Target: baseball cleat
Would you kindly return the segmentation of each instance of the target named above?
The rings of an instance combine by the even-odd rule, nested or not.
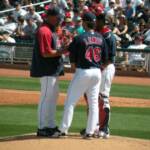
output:
[[[47,137],[52,135],[52,130],[49,128],[44,128],[42,129],[38,129],[37,132],[37,136],[40,136]]]
[[[111,135],[107,132],[103,131],[99,131],[99,137],[101,138],[108,139],[110,136]]]
[[[83,136],[83,140],[84,139],[90,140],[94,138],[93,134],[89,134],[85,133]]]
[[[54,134],[56,137],[64,137],[64,138],[69,136],[65,133],[63,132],[62,132],[58,129],[57,129]]]
[[[48,128],[38,129],[37,134],[37,136],[45,137],[54,138],[58,138],[59,137],[57,133],[58,132],[58,128],[56,127],[54,128]]]
[[[59,137],[65,138],[69,136],[65,133],[61,132],[59,133]]]

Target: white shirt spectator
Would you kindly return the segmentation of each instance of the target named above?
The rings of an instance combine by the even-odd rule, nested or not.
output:
[[[132,52],[134,53],[129,53],[129,57],[128,58],[129,64],[136,64],[137,61],[144,61],[145,59],[146,58],[142,57],[142,53],[136,53]],[[130,49],[144,49],[148,46],[144,44],[136,45],[138,44],[135,44],[131,45],[127,48]]]
[[[33,37],[37,28],[37,27],[36,23],[32,22],[32,20],[27,21],[29,22],[29,21],[31,22],[27,24],[24,28],[24,30],[25,36],[28,36]]]
[[[19,2],[15,2],[15,10],[13,12],[13,17],[16,22],[18,21],[18,17],[21,16],[25,16],[27,14],[27,10],[26,12],[25,10],[21,8],[21,6]]]
[[[120,6],[123,8],[127,7],[126,6],[126,0],[120,0]]]
[[[33,13],[35,14],[27,13],[25,18],[28,19],[32,19],[36,22],[38,23],[42,23],[43,21],[40,15],[36,12]]]
[[[17,26],[17,24],[13,22],[11,23],[7,23],[3,26],[0,26],[0,31],[6,31],[10,33],[11,34],[14,32]]]
[[[0,45],[0,51],[5,51],[5,55],[1,56],[2,58],[6,59],[10,59],[12,64],[13,62],[13,55],[15,48],[15,46]],[[5,34],[1,37],[3,38],[2,42],[4,42],[15,43],[15,39],[14,39],[7,34]]]
[[[39,24],[41,24],[43,21],[40,15],[36,12],[35,13],[35,8],[32,6],[28,8],[30,9],[27,10],[29,10],[25,17],[27,19],[31,19],[35,22]]]
[[[105,8],[105,12],[107,16],[114,16],[115,14],[115,9],[116,5],[115,0],[110,0],[109,5],[110,6]]]
[[[4,42],[15,43],[16,43],[15,39],[9,36],[8,36],[6,41]]]
[[[64,10],[64,9],[68,9],[68,6],[66,0],[56,0],[58,4],[58,8],[59,7]]]
[[[105,8],[109,7],[109,0],[102,0],[101,2]]]
[[[134,7],[136,7],[143,3],[143,4],[145,3],[141,0],[134,0],[133,3]]]
[[[13,12],[13,16],[16,22],[17,22],[19,16],[24,16],[28,13],[23,9],[17,10],[19,11],[16,10]]]

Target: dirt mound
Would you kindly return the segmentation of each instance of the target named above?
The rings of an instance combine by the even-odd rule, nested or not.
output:
[[[150,141],[148,140],[144,140],[136,139],[121,137],[113,136],[106,140],[107,139],[98,139],[86,140],[76,135],[69,136],[68,138],[53,139],[37,138],[37,137],[33,135],[31,136],[27,136],[19,138],[11,138],[0,142],[0,150],[44,150],[48,149],[55,150],[102,150],[100,149],[107,150],[149,150],[150,146]]]

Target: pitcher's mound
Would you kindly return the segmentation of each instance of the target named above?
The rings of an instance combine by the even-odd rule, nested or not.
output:
[[[16,137],[4,139],[0,140],[0,150],[150,150],[150,140],[145,140],[130,138],[121,137],[115,136],[111,136],[110,139],[99,139],[87,140],[81,139],[81,137],[77,135],[72,135],[67,138],[51,139],[43,138],[39,138],[34,135],[25,135],[27,136]]]

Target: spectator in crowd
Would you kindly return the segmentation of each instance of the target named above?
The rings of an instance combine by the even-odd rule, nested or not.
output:
[[[23,30],[24,32],[24,36],[28,37],[29,38],[33,39],[33,38],[35,34],[36,28],[37,30],[37,25],[36,24],[32,18],[28,18],[30,19],[27,19],[27,24],[24,28]]]
[[[126,17],[123,15],[122,15],[117,19],[119,19],[119,23],[118,26],[120,33],[120,35],[123,35],[127,33],[128,29]]]
[[[134,20],[138,22],[141,18],[145,18],[146,14],[145,15],[145,10],[143,1],[138,3],[137,2],[136,11],[136,18],[135,19],[137,20]]]
[[[142,16],[142,20],[143,18],[145,22],[149,22],[148,21],[150,17],[150,8],[146,8],[145,7],[144,12]]]
[[[56,0],[59,7],[64,10],[69,8],[68,7],[66,0]]]
[[[134,0],[133,3],[134,7],[136,8],[141,5],[145,5],[144,4],[143,0]]]
[[[21,0],[21,4],[22,6],[31,4],[32,2],[32,0]]]
[[[18,18],[18,22],[17,27],[14,33],[15,36],[20,37],[24,37],[25,33],[24,34],[24,29],[27,24],[24,18],[24,16],[19,16]]]
[[[132,6],[133,5],[135,0],[117,0],[115,1],[119,1],[119,6],[124,9],[127,7],[127,3],[130,2],[131,2]]]
[[[78,0],[78,4],[80,6],[78,7],[81,13],[82,13],[83,8],[85,5],[85,0]]]
[[[115,10],[116,4],[115,0],[110,0],[109,3],[109,7],[105,8],[105,12],[107,16],[115,16]]]
[[[17,22],[19,16],[24,16],[28,13],[23,9],[21,9],[21,6],[19,2],[16,2],[15,4],[15,8],[16,8],[13,13],[13,16],[16,22]]]
[[[0,10],[7,9],[13,8],[12,7],[10,3],[9,0],[2,0],[2,3],[0,8],[2,9]]]
[[[0,37],[0,41],[5,42],[11,43],[15,43],[15,39],[10,36],[9,32],[5,31],[2,33],[1,33]]]
[[[120,36],[119,38],[120,32],[118,27],[119,25],[119,19],[115,19],[114,24],[113,22],[113,27],[111,27],[113,33],[116,39],[117,47],[121,47],[121,40],[122,40]]]
[[[26,19],[30,19],[30,18],[34,20],[32,21],[36,21],[34,22],[38,24],[38,25],[42,23],[43,21],[40,15],[36,12],[35,13],[35,8],[31,6],[32,7],[29,7],[28,11],[29,10],[27,14],[26,15]]]
[[[129,35],[128,37],[129,34],[133,40],[136,33],[142,33],[144,36],[144,42],[148,43],[149,35],[149,29],[147,29],[148,19],[149,21],[150,15],[150,10],[148,6],[150,5],[150,1],[148,0],[52,0],[48,5],[46,4],[41,4],[42,7],[36,7],[36,12],[35,9],[32,5],[27,8],[25,9],[27,10],[21,9],[22,4],[23,5],[32,4],[39,2],[43,2],[43,0],[2,0],[2,2],[1,6],[7,5],[8,6],[15,6],[15,11],[13,11],[13,14],[6,17],[6,19],[0,18],[1,25],[0,26],[0,30],[6,29],[10,33],[14,32],[14,27],[16,30],[16,22],[18,25],[18,16],[22,16],[25,17],[24,23],[28,19],[32,18],[38,27],[43,21],[43,20],[40,15],[37,11],[47,10],[49,7],[56,6],[57,4],[62,11],[62,16],[61,18],[63,23],[59,25],[61,30],[61,28],[68,30],[68,31],[73,33],[74,35],[82,33],[82,21],[78,21],[78,17],[79,19],[81,17],[83,13],[95,10],[95,12],[94,13],[105,12],[107,16],[107,23],[108,25],[116,35],[116,39],[121,43],[117,44],[121,47],[126,47],[127,43],[125,39],[129,40]],[[42,14],[43,19],[44,18],[44,14]],[[13,21],[12,15],[15,19]]]
[[[7,59],[7,58],[10,59],[12,58],[15,47],[14,46],[0,45],[0,50],[5,51],[5,54],[4,52],[2,56],[1,54],[1,57]],[[9,32],[5,31],[2,33],[0,33],[0,42],[13,43],[15,43],[15,39],[10,36]]]
[[[116,31],[117,37],[118,35],[121,39],[121,43],[123,46],[123,43],[125,48],[128,44],[130,40],[131,41],[132,40],[128,33],[128,30],[127,21],[124,15],[122,15],[117,19],[119,19],[118,22],[119,20],[117,28],[117,33]]]
[[[125,8],[125,15],[128,21],[129,20],[133,20],[135,16],[135,9],[132,5],[132,4],[131,0],[127,0],[127,6]]]
[[[82,25],[82,21],[81,17],[78,17],[75,23],[75,31],[77,34],[78,35],[79,35],[85,32],[85,31]]]
[[[67,30],[71,33],[73,32],[74,28],[74,26],[71,18],[70,17],[66,17],[64,21],[64,27],[63,28]]]
[[[9,32],[11,34],[14,32],[17,26],[15,22],[12,14],[10,13],[6,16],[6,20],[5,18],[3,26],[0,27],[0,30],[3,30]]]
[[[149,10],[150,6],[150,0],[145,0],[145,1],[144,5],[146,9],[147,7]]]
[[[120,2],[118,2],[120,7],[123,8],[127,7],[126,6],[126,1],[128,0],[117,0]]]
[[[110,7],[109,6],[109,0],[101,0],[102,5],[103,3],[104,8]]]
[[[72,19],[73,17],[73,10],[69,9],[65,10],[65,11],[64,15],[65,13],[65,17],[70,18]]]
[[[140,32],[143,36],[144,34],[145,33],[147,29],[145,28],[146,24],[147,23],[143,20],[145,19],[140,19],[139,23],[140,31]]]
[[[140,34],[140,27],[138,23],[134,23],[133,26],[132,32],[130,34],[131,37],[133,38],[137,33]]]
[[[80,13],[78,8],[74,8],[73,11],[74,16],[73,17],[73,21],[76,22],[77,18],[80,17]],[[88,8],[88,7],[87,6],[87,8]]]
[[[134,65],[141,65],[143,62],[144,64],[145,58],[146,57],[141,54],[143,53],[137,53],[131,52],[127,54],[126,55],[126,60],[128,60],[128,63]],[[143,44],[143,36],[142,38],[141,34],[136,34],[134,38],[134,44],[131,45],[127,48],[130,49],[138,49],[136,50],[140,49],[144,49],[148,46],[145,44]]]

